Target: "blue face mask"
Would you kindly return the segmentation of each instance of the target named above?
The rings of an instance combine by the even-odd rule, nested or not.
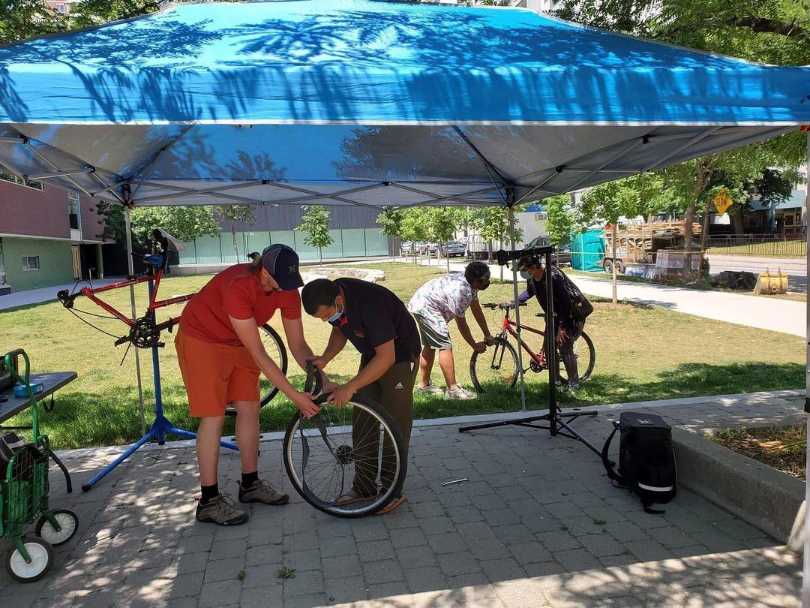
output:
[[[344,311],[340,310],[336,310],[336,312],[326,320],[331,324],[337,323],[343,316],[344,315]]]

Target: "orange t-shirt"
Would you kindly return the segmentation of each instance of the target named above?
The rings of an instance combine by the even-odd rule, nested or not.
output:
[[[265,324],[273,315],[277,309],[281,309],[283,318],[290,319],[299,319],[301,315],[301,300],[297,289],[267,293],[262,288],[258,278],[250,264],[239,264],[228,268],[215,276],[192,298],[183,311],[180,321],[180,329],[187,335],[208,342],[236,346],[242,345],[230,322],[229,317],[240,319],[255,318],[257,325]]]

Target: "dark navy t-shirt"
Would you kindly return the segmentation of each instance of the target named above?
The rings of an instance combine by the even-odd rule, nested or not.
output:
[[[342,289],[345,303],[345,315],[334,324],[357,349],[361,354],[361,365],[367,364],[375,355],[375,348],[391,340],[395,341],[396,363],[417,360],[421,347],[417,327],[415,322],[400,299],[388,289],[380,285],[352,278],[341,278],[334,281]]]

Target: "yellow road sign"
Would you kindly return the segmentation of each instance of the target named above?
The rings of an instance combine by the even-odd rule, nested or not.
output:
[[[718,213],[723,214],[727,211],[729,207],[733,205],[733,201],[729,194],[727,190],[721,190],[713,199],[713,203]]]

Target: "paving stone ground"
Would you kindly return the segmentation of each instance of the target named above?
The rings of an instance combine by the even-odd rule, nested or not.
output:
[[[576,441],[517,426],[460,434],[455,425],[414,429],[406,490],[409,502],[392,514],[355,520],[336,519],[313,509],[294,494],[286,507],[252,506],[249,525],[223,529],[194,522],[196,467],[192,448],[167,448],[142,451],[88,493],[66,494],[60,476],[52,475],[52,506],[76,510],[82,527],[72,542],[55,550],[55,566],[43,580],[23,586],[0,574],[0,604],[13,608],[58,608],[63,606],[234,607],[292,608],[336,605],[362,607],[485,607],[506,608],[588,606],[798,606],[800,561],[760,531],[691,492],[682,491],[661,516],[645,514],[636,499],[609,483],[595,454]],[[694,400],[657,410],[679,425],[695,430],[749,417],[763,422],[801,416],[797,398],[760,395],[737,399]],[[77,487],[113,456],[101,451],[67,459]],[[265,476],[288,487],[282,472],[279,440],[263,443],[261,465]],[[575,421],[576,429],[596,444],[608,434],[610,413]],[[223,452],[221,487],[235,495],[239,459]],[[441,482],[462,477],[470,481],[446,487]],[[295,572],[289,579],[278,576],[282,567]]]

